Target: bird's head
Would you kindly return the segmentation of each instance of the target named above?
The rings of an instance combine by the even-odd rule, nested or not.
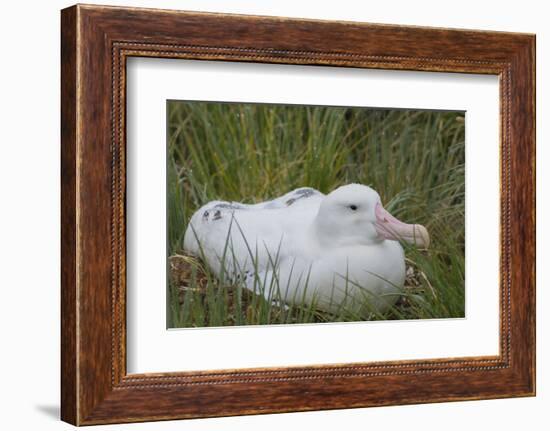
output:
[[[358,184],[349,184],[335,189],[323,199],[315,221],[319,240],[324,243],[335,246],[368,245],[379,243],[386,240],[403,241],[414,244],[421,248],[428,248],[430,240],[429,235],[424,226],[417,224],[407,224],[394,217],[382,206],[379,194],[370,187]]]

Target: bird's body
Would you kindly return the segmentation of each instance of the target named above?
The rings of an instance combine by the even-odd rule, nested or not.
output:
[[[403,249],[398,241],[385,238],[392,235],[380,228],[380,211],[391,217],[381,206],[378,194],[368,187],[354,184],[342,187],[327,195],[310,188],[300,188],[274,200],[253,205],[216,201],[206,204],[193,215],[185,235],[184,248],[189,252],[202,257],[214,273],[236,282],[244,282],[248,289],[288,303],[306,303],[334,313],[341,307],[352,311],[366,303],[373,311],[382,312],[396,301],[404,284],[405,266]],[[400,224],[413,227],[413,237],[417,236],[421,226]]]

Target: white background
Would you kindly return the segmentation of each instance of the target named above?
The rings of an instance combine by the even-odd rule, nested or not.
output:
[[[2,404],[0,423],[3,429],[70,429],[69,425],[58,422],[59,375],[59,9],[71,3],[63,1],[4,2],[0,19],[0,30],[2,34],[2,64],[0,68],[1,121],[0,126],[0,188],[2,201],[0,216],[0,269],[2,341],[0,395]],[[550,194],[546,190],[550,183],[550,172],[541,168],[550,162],[550,151],[547,146],[550,130],[547,120],[550,116],[549,69],[550,36],[549,17],[542,1],[465,1],[456,2],[426,1],[362,2],[347,0],[332,2],[287,0],[241,1],[232,0],[156,1],[133,0],[115,2],[125,5],[377,22],[387,23],[532,32],[537,32],[537,64],[538,216],[538,306],[538,397],[531,398],[318,412],[99,427],[95,429],[200,430],[315,429],[319,430],[356,429],[459,430],[485,428],[503,430],[546,429],[550,421],[549,326],[550,298],[545,287],[550,282],[548,268],[550,232],[543,220],[550,217]]]
[[[345,68],[211,62],[167,59],[135,58],[128,63],[127,87],[128,125],[127,163],[128,187],[127,209],[128,373],[341,363],[470,356],[496,356],[499,348],[499,274],[498,270],[499,212],[499,82],[496,76],[463,74],[368,70]],[[265,103],[299,103],[313,105],[391,107],[466,111],[466,319],[368,322],[322,325],[279,325],[214,329],[210,328],[166,330],[166,201],[166,148],[166,99],[224,101],[243,101]]]

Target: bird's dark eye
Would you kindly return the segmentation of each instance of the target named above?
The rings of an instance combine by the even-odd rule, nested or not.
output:
[[[349,208],[354,211],[355,211],[359,208],[355,205],[350,205]]]

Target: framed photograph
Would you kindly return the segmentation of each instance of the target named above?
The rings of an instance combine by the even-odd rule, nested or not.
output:
[[[62,420],[82,425],[528,396],[535,395],[535,35],[82,5],[62,10],[62,154]]]

